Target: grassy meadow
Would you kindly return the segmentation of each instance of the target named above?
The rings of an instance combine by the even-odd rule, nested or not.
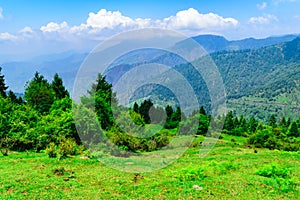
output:
[[[263,149],[253,149],[245,144],[246,138],[226,135],[222,137],[207,156],[199,157],[200,146],[192,145],[180,158],[170,165],[162,169],[145,173],[131,173],[115,170],[105,165],[97,159],[85,157],[81,155],[61,159],[48,157],[45,153],[25,152],[9,152],[8,156],[0,156],[0,199],[248,199],[300,199],[300,153]],[[195,144],[204,138],[197,138]]]

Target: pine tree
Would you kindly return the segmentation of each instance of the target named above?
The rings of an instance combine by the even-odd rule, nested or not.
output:
[[[35,109],[41,113],[47,113],[50,109],[54,101],[55,95],[55,94],[51,86],[45,78],[37,72],[36,72],[34,76],[33,80],[30,81],[26,83],[24,96],[27,103],[33,107]]]
[[[258,125],[258,123],[254,117],[252,116],[249,121],[248,126],[248,130],[250,133],[254,133],[255,132]]]
[[[5,82],[4,75],[1,75],[2,68],[0,66],[0,95],[5,98],[7,95],[6,96],[6,91],[8,88],[5,84]]]
[[[296,122],[293,122],[290,127],[290,129],[288,133],[288,136],[295,137],[299,137],[299,132],[298,127]]]
[[[203,115],[207,115],[205,110],[203,106],[201,106],[199,113]]]
[[[7,98],[8,97],[9,98],[11,102],[18,103],[19,103],[19,101],[16,95],[10,90],[9,90]]]
[[[154,104],[150,101],[152,100],[145,100],[140,106],[139,108],[139,112],[144,119],[146,124],[150,124],[151,122],[150,116],[149,113],[150,109],[153,105]]]
[[[269,119],[268,121],[268,125],[273,127],[274,129],[277,125],[277,121],[276,118],[274,114],[272,114]]]
[[[233,130],[234,128],[234,117],[232,111],[229,111],[226,116],[225,119],[224,125],[224,129],[228,130],[229,131]]]
[[[282,117],[281,121],[280,119],[280,126],[285,127],[286,127],[287,122],[286,121],[285,117]]]
[[[133,108],[134,112],[138,113],[139,111],[139,107],[137,103],[135,101]]]
[[[69,93],[64,86],[63,83],[62,79],[59,77],[57,73],[55,73],[54,78],[51,84],[51,86],[55,93],[56,99],[62,99],[66,97],[69,97]]]
[[[165,109],[167,117],[167,120],[170,119],[170,118],[172,115],[174,111],[172,107],[169,105],[167,105]]]
[[[286,122],[286,127],[289,127],[291,124],[291,119],[289,117],[288,120]]]
[[[88,92],[90,96],[88,97],[83,97],[82,96],[81,101],[84,105],[88,107],[91,106],[95,106],[91,109],[95,109],[97,116],[98,119],[101,125],[101,128],[105,130],[109,130],[114,124],[114,119],[112,111],[112,107],[116,105],[117,105],[117,101],[115,93],[112,92],[112,85],[106,81],[106,77],[99,73],[97,77],[96,83],[92,84],[91,90],[88,91]]]

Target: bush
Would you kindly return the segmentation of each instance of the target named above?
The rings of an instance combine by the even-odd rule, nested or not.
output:
[[[292,179],[291,178],[291,170],[285,167],[277,165],[276,163],[272,163],[272,164],[266,166],[260,169],[255,174],[269,178],[264,181],[265,183],[266,184],[272,187],[277,190],[279,190],[282,192],[288,192],[293,191],[295,190],[297,185],[295,181]]]
[[[67,157],[69,155],[76,155],[78,152],[78,148],[77,144],[74,140],[74,139],[69,138],[67,139],[63,138],[59,145],[59,151],[58,151],[61,157]]]
[[[83,151],[83,147],[77,145],[77,144],[74,139],[70,138],[66,139],[67,138],[61,138],[60,144],[56,145],[53,142],[48,145],[45,152],[49,157],[50,158],[54,158],[58,157],[61,158],[73,155],[76,155]]]
[[[203,180],[206,176],[204,172],[204,169],[199,167],[194,167],[192,168],[187,168],[181,171],[177,174],[177,179],[178,177],[180,181],[194,181]]]
[[[56,158],[57,156],[57,147],[53,142],[49,144],[46,148],[45,152],[49,157],[50,158]]]
[[[290,170],[287,168],[280,166],[275,163],[270,164],[260,169],[256,172],[256,174],[262,176],[271,178],[270,177],[276,178],[275,177],[285,178],[289,178],[290,176]]]

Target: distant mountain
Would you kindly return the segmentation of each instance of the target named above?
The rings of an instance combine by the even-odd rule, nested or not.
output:
[[[297,38],[298,35],[290,35],[278,36],[270,37],[263,39],[259,39],[249,38],[241,40],[229,41],[222,36],[210,35],[200,35],[198,36],[192,37],[195,41],[199,43],[206,51],[210,53],[215,52],[226,50],[228,51],[235,50],[243,50],[248,49],[253,50],[258,49],[264,47],[270,46],[281,43],[290,41],[296,38]]]
[[[221,36],[209,35],[200,35],[192,38],[207,50],[219,69],[224,82],[225,87],[228,98],[228,107],[239,114],[252,114],[256,115],[262,119],[266,119],[270,113],[275,113],[284,112],[296,115],[300,113],[300,80],[300,38],[295,35],[289,35],[277,37],[271,37],[264,39],[256,39],[250,38],[242,40],[230,41]],[[7,62],[1,64],[7,85],[15,92],[23,93],[26,81],[31,80],[35,71],[39,71],[50,81],[56,71],[61,76],[68,90],[72,92],[72,87],[78,70],[81,64],[87,55],[83,53],[66,52],[61,54],[44,55],[24,62]],[[208,91],[204,81],[199,73],[196,71],[180,57],[171,53],[167,52],[150,49],[146,49],[138,51],[134,51],[117,59],[107,70],[107,77],[110,82],[115,83],[122,75],[141,64],[154,63],[158,63],[172,67],[185,77],[190,83],[195,92],[200,103],[209,109],[210,100]],[[177,100],[170,91],[156,85],[151,87],[143,88],[136,92],[132,100],[145,96],[150,96],[157,93],[157,100],[164,100],[168,99],[176,104]],[[185,44],[183,40],[178,45]]]
[[[300,37],[291,41],[261,48],[252,50],[224,51],[220,51],[209,54],[218,68],[223,80],[228,100],[227,102],[228,108],[233,110],[239,115],[243,114],[247,116],[255,115],[262,120],[267,120],[271,114],[275,114],[279,116],[285,116],[294,117],[300,115]],[[195,93],[200,104],[206,106],[206,109],[210,109],[210,102],[209,93],[206,84],[199,73],[189,64],[180,64],[172,67],[184,76],[191,85]],[[172,93],[161,86],[156,85],[151,88],[147,86],[136,91],[135,96],[131,99],[132,101],[147,96],[151,96],[154,101],[170,100],[176,104],[177,101]],[[169,60],[175,61],[179,59],[174,55],[166,54],[147,62],[152,63],[166,64],[166,62],[173,64]],[[129,65],[120,70],[116,65],[112,74],[108,74],[112,77],[120,77],[124,73],[134,66]],[[178,84],[175,79],[173,85]],[[119,76],[114,76],[117,72]]]
[[[24,93],[24,87],[27,81],[32,79],[35,72],[37,71],[44,75],[48,80],[52,80],[53,77],[56,72],[63,78],[64,83],[69,91],[71,91],[73,86],[74,80],[76,76],[77,71],[87,54],[74,54],[64,53],[62,54],[58,54],[46,56],[37,57],[29,61],[21,62],[9,62],[1,64],[2,68],[2,72],[5,76],[6,83],[12,91],[20,93]]]

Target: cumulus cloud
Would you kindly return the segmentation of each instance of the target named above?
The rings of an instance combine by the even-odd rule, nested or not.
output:
[[[0,9],[0,19],[3,19],[3,10],[1,6]]]
[[[0,33],[0,40],[15,41],[19,38],[18,37],[14,35],[7,32],[3,32],[5,33]]]
[[[89,13],[89,16],[86,22],[86,25],[91,27],[93,28],[97,28],[101,29],[105,28],[112,29],[119,26],[122,27],[126,27],[131,26],[136,23],[135,22],[134,20],[128,17],[122,15],[121,12],[117,11],[113,12],[114,11],[107,11],[106,9],[102,9],[97,13]]]
[[[34,32],[31,27],[25,26],[27,27],[25,27],[18,32],[22,33],[34,33]]]
[[[41,27],[40,30],[45,33],[50,32],[48,33],[55,32],[60,32],[67,31],[69,28],[68,24],[66,23],[68,22],[63,21],[65,22],[63,22],[59,24],[54,22],[51,22],[46,25]]]
[[[188,35],[193,35],[205,33],[209,33],[220,34],[224,31],[231,30],[238,26],[239,22],[235,19],[230,17],[224,17],[214,13],[201,13],[193,8],[188,8],[190,9],[180,11],[173,15],[162,19],[138,18],[133,18],[124,15],[119,11],[111,11],[104,9],[102,9],[97,12],[91,12],[89,13],[85,22],[81,24],[70,26],[66,21],[58,22],[50,22],[42,26],[38,29],[34,30],[30,27],[26,26],[14,35],[7,33],[0,33],[0,40],[6,40],[22,42],[42,41],[54,44],[53,41],[68,43],[70,46],[75,45],[87,44],[96,40],[103,40],[113,35],[121,32],[143,28],[157,28],[170,29],[181,32]]]
[[[175,16],[171,16],[163,19],[158,20],[154,20],[147,18],[139,18],[133,19],[127,16],[124,16],[121,12],[117,11],[108,11],[105,9],[101,9],[96,13],[90,12],[85,23],[77,26],[69,27],[66,21],[60,24],[53,22],[51,22],[46,25],[41,27],[40,30],[44,33],[57,32],[61,32],[76,35],[82,35],[89,34],[91,35],[107,33],[110,31],[114,32],[123,31],[141,28],[162,28],[178,30],[192,30],[197,31],[214,29],[212,30],[220,30],[229,28],[234,27],[238,25],[238,21],[233,18],[225,18],[214,13],[203,14],[192,8],[187,10],[179,11]]]
[[[238,25],[238,21],[236,19],[232,18],[225,18],[213,13],[203,14],[199,13],[198,11],[193,8],[189,8],[188,10],[179,11],[175,16],[173,16],[163,19],[161,23],[167,28],[179,30],[184,29],[202,30],[205,29],[219,29],[237,26]]]
[[[258,4],[255,6],[260,10],[264,10],[267,6],[267,2],[262,2],[264,3]]]
[[[270,24],[271,21],[278,21],[278,19],[275,15],[267,14],[266,15],[257,17],[251,17],[248,21],[248,23],[253,24]]]

